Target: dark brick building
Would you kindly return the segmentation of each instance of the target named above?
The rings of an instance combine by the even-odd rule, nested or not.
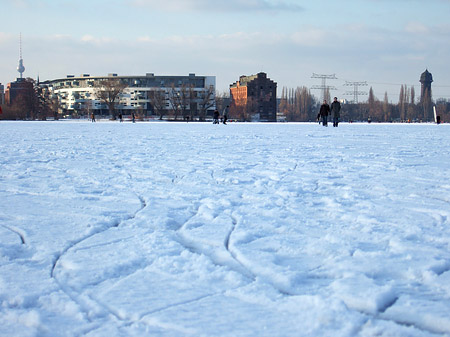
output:
[[[256,75],[248,76],[241,76],[239,80],[230,86],[231,106],[231,114],[238,118],[248,120],[255,120],[269,122],[276,122],[277,106],[276,93],[277,87],[277,83],[269,79],[266,73],[261,72]]]
[[[8,83],[5,93],[5,103],[9,105],[16,103],[17,99],[25,100],[27,98],[31,95],[33,95],[34,90],[33,87],[33,83],[19,77],[15,82]]]

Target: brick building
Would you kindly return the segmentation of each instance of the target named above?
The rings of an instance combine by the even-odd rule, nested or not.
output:
[[[246,76],[241,76],[239,80],[230,86],[231,106],[231,114],[236,118],[247,120],[254,120],[268,122],[275,122],[277,113],[277,102],[276,97],[277,83],[269,79],[266,73],[261,72],[256,75]]]
[[[22,78],[18,78],[15,82],[8,83],[5,93],[5,103],[9,105],[16,103],[16,100],[20,98],[22,101],[34,94],[33,93],[34,91],[33,87],[33,83],[26,80]]]

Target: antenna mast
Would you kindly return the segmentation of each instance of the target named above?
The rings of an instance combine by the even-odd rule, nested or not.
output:
[[[17,69],[17,70],[20,74],[20,79],[24,78],[23,77],[23,73],[25,70],[25,68],[23,64],[22,53],[22,43],[21,34],[20,32],[19,49],[19,63]]]

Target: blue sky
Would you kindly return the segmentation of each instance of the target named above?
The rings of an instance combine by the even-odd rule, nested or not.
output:
[[[416,93],[420,92],[419,76],[427,67],[434,77],[433,90],[434,97],[450,98],[450,0],[344,0],[340,1],[244,0],[215,1],[211,0],[0,0],[2,19],[0,27],[0,83],[5,84],[19,76],[16,70],[19,53],[19,35],[22,31],[25,75],[43,80],[64,77],[68,74],[105,75],[112,72],[122,75],[138,75],[152,72],[158,75],[181,75],[191,73],[216,76],[218,91],[224,91],[242,75],[250,75],[262,71],[279,84],[278,96],[284,86],[289,87],[321,85],[320,80],[311,78],[311,74],[335,74],[338,79],[327,82],[338,89],[331,94],[352,99],[343,94],[353,88],[342,86],[347,81],[366,81],[370,86],[360,88],[366,91],[372,86],[377,97],[382,100],[386,90],[392,102],[397,102],[401,84],[414,85]],[[319,97],[320,92],[312,91]]]

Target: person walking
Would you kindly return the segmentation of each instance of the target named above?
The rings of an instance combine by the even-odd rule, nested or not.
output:
[[[332,103],[330,108],[331,110],[331,116],[333,120],[333,127],[338,127],[340,115],[341,105],[337,98],[338,97],[334,97],[334,101]]]
[[[229,107],[228,104],[224,110],[223,115],[223,124],[227,125],[225,124],[227,124],[229,109]]]
[[[123,120],[123,116],[122,113],[119,113],[119,120],[122,124]]]
[[[132,112],[132,122],[135,123],[135,118],[136,120],[135,114],[136,113]]]
[[[330,112],[330,107],[327,102],[328,101],[324,100],[322,105],[321,105],[319,113],[322,119],[322,122],[323,126],[327,127],[328,126],[327,124],[328,116]]]
[[[95,114],[93,112],[91,115],[91,122],[96,122],[95,118]]]
[[[216,109],[213,114],[213,124],[219,124],[219,117],[220,115],[218,110]]]

